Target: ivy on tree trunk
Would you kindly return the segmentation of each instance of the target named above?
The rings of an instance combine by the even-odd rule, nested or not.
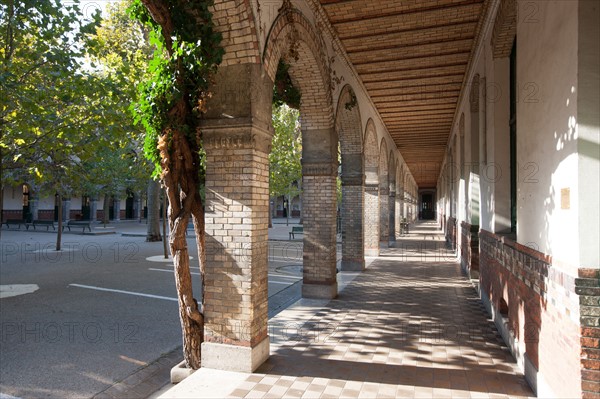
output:
[[[191,216],[193,220],[197,243],[202,293],[200,304],[204,304],[204,210],[200,194],[201,156],[201,134],[199,130],[199,118],[204,110],[210,79],[221,60],[223,51],[220,47],[221,35],[213,31],[212,16],[208,10],[212,1],[162,0],[136,0],[130,9],[134,16],[149,27],[154,40],[159,48],[150,67],[151,79],[142,86],[140,99],[135,107],[139,121],[143,123],[147,131],[145,149],[147,156],[154,162],[163,181],[169,203],[168,217],[170,226],[169,247],[174,260],[180,319],[182,328],[184,358],[188,368],[196,369],[200,367],[200,351],[204,333],[204,318],[197,300],[193,296],[186,231]]]

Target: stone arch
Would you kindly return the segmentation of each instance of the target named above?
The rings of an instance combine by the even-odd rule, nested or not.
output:
[[[379,196],[380,218],[380,245],[386,247],[388,246],[389,240],[389,186],[388,155],[388,150],[386,141],[382,138],[380,146],[379,163]]]
[[[364,227],[364,239],[365,255],[370,256],[379,256],[380,219],[379,194],[379,167],[380,163],[379,158],[380,152],[377,143],[377,134],[373,120],[369,119],[367,122],[364,143],[365,182],[364,201],[364,215],[363,219]]]
[[[354,91],[349,84],[342,88],[339,98],[336,112],[335,127],[339,137],[341,156],[342,203],[340,215],[341,219],[342,241],[342,257],[341,270],[364,270],[364,247],[363,224],[364,180],[362,130],[362,125],[359,110]]]
[[[282,60],[290,65],[289,73],[294,84],[302,94],[300,109],[302,126],[309,128],[329,128],[333,126],[333,105],[330,87],[329,65],[316,30],[308,20],[296,9],[290,8],[281,11],[274,21],[269,32],[263,54],[263,65],[268,76],[274,83],[279,61]]]

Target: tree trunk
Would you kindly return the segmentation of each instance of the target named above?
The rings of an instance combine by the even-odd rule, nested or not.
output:
[[[147,191],[148,199],[147,231],[146,240],[148,242],[154,242],[161,241],[162,239],[160,231],[160,195],[161,187],[159,181],[152,179],[149,182]]]
[[[166,225],[167,223],[167,211],[168,205],[166,192],[164,192],[163,198],[163,202],[162,223],[163,235],[165,238],[165,240],[163,240],[163,246],[164,258],[168,260],[168,253],[167,236],[168,238]]]
[[[178,294],[179,312],[182,330],[184,359],[188,368],[197,369],[201,367],[201,346],[204,336],[204,318],[197,301],[193,296],[192,284],[186,234],[190,216],[194,216],[194,228],[196,233],[199,257],[200,272],[203,285],[204,279],[204,214],[199,189],[199,173],[200,161],[197,144],[190,141],[184,132],[175,129],[164,132],[160,138],[158,147],[161,153],[163,174],[162,175],[170,208],[168,213],[170,228],[169,243],[174,262],[175,280]],[[175,118],[187,115],[190,110],[184,99],[180,100],[171,111],[171,115]],[[204,288],[202,294],[201,305],[204,300]]]
[[[62,232],[63,228],[63,207],[62,202],[63,196],[60,194],[58,194],[58,200],[57,198],[58,205],[57,209],[58,213],[58,230],[57,234],[56,251],[60,251],[61,249]]]
[[[273,227],[272,218],[273,220],[273,211],[274,205],[274,201],[272,197],[270,197],[269,204],[269,216],[268,227],[271,228]]]
[[[104,196],[103,203],[103,222],[105,228],[108,223],[109,223],[109,209],[110,199],[109,195],[105,194]]]
[[[3,221],[4,221],[3,216],[3,204],[4,190],[4,186],[0,181],[0,228]],[[0,178],[2,175],[2,170],[1,161],[0,164]],[[1,227],[0,229],[0,239],[1,237]]]
[[[168,216],[170,228],[169,243],[174,262],[175,279],[178,297],[179,311],[183,337],[183,350],[185,363],[188,368],[197,369],[201,366],[201,346],[204,336],[204,318],[198,308],[198,303],[193,296],[189,257],[186,238],[186,234],[190,216],[192,216],[196,233],[200,271],[203,285],[204,263],[204,212],[199,191],[199,179],[200,163],[199,148],[201,139],[198,127],[198,118],[193,111],[194,107],[202,108],[199,103],[190,104],[191,93],[182,92],[180,97],[167,113],[167,123],[160,135],[158,142],[158,149],[160,153],[163,179],[169,204]],[[173,57],[173,40],[174,22],[167,2],[156,0],[141,0],[154,20],[160,25],[169,57]],[[174,77],[179,88],[184,88],[187,71],[182,60],[178,60]],[[183,11],[191,2],[175,2],[181,3]],[[195,11],[193,7],[189,17],[194,18]],[[204,289],[202,289],[202,304],[204,300]],[[196,136],[189,132],[199,132]]]

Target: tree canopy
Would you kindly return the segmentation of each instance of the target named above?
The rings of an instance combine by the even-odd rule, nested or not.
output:
[[[284,104],[280,105],[273,104],[272,121],[275,132],[272,141],[272,148],[269,156],[270,168],[270,196],[277,196],[284,195],[290,198],[297,196],[300,192],[299,186],[302,178],[301,156],[302,152],[301,135],[299,121],[299,111]]]

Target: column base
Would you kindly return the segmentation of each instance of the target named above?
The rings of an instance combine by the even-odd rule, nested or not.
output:
[[[328,285],[314,284],[302,284],[302,297],[312,299],[332,299],[337,297],[338,291],[337,282]]]
[[[267,335],[260,343],[253,347],[247,347],[209,342],[202,343],[201,348],[201,367],[229,371],[252,373],[270,357],[270,347],[269,338]]]
[[[361,260],[354,260],[342,259],[341,264],[341,271],[364,271],[365,269],[365,263],[364,258]]]

